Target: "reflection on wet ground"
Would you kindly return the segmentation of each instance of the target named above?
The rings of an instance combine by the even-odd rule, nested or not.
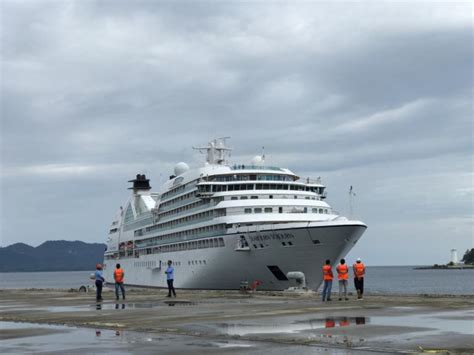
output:
[[[128,302],[106,303],[98,302],[92,305],[63,306],[54,306],[38,308],[18,305],[10,306],[12,305],[5,305],[1,307],[0,312],[4,311],[8,312],[17,311],[44,311],[56,313],[67,312],[72,312],[92,310],[137,309],[149,309],[167,306],[191,306],[196,304],[189,301],[174,300],[172,301],[168,301],[152,303],[132,303]]]
[[[159,307],[163,307],[164,305],[171,306],[188,306],[195,305],[195,303],[188,301],[166,301],[162,303],[114,303],[116,304],[110,303],[102,303],[100,302],[96,303],[95,308],[96,310],[127,309],[149,309]],[[60,308],[59,312],[65,312],[64,308],[68,307],[55,307]],[[69,307],[71,312],[78,309],[71,309],[74,307]],[[50,310],[57,312],[59,310]]]
[[[370,317],[356,316],[345,316],[318,318],[311,318],[307,316],[281,317],[277,319],[270,319],[264,318],[256,320],[210,324],[205,325],[199,329],[234,336],[243,336],[263,334],[300,334],[318,330],[343,328],[348,330],[357,327],[368,327],[375,330],[390,327],[404,327],[409,329],[413,328],[413,332],[424,332],[427,334],[439,334],[447,332],[462,334],[474,335],[474,322],[472,321],[471,312],[462,311],[451,311],[438,313],[422,314],[406,314],[395,316],[380,316],[374,315]],[[191,329],[198,330],[195,326],[190,326]]]
[[[95,306],[95,310],[111,310],[116,309],[114,310],[125,309],[150,309],[159,307],[163,307],[163,304],[157,303],[119,303],[121,302],[115,303],[104,303],[98,302]],[[87,308],[93,308],[94,306],[90,306]]]
[[[0,329],[8,334],[2,338],[0,345],[0,353],[7,354],[41,353],[54,354],[79,354],[98,353],[102,355],[115,354],[144,354],[173,353],[218,354],[227,353],[266,354],[270,352],[274,355],[285,355],[293,352],[304,355],[313,354],[317,351],[323,351],[327,354],[351,354],[359,352],[347,350],[321,348],[317,349],[301,345],[260,342],[206,338],[182,335],[142,333],[119,330],[80,328],[27,323],[0,322]],[[42,330],[32,335],[32,330]]]
[[[286,333],[293,334],[313,330],[330,328],[356,326],[369,324],[370,320],[368,317],[329,317],[327,318],[320,318],[304,320],[293,320],[288,323],[284,322],[275,322],[255,321],[247,323],[240,322],[238,323],[219,323],[217,326],[211,327],[222,333],[229,335],[245,336],[252,334],[269,334]]]
[[[365,325],[367,321],[368,322],[369,318],[363,317],[339,317],[335,318],[326,318],[324,322],[324,327],[327,328],[333,328],[337,326],[344,327],[344,326],[348,326],[352,324],[359,325]]]
[[[26,323],[0,322],[0,329],[8,334],[3,337],[0,347],[0,353],[5,354],[39,352],[50,353],[54,351],[71,352],[75,353],[80,351],[86,353],[115,354],[134,353],[135,351],[156,352],[159,347],[169,346],[170,351],[174,348],[179,351],[188,348],[192,350],[203,346],[203,340],[180,336],[168,335],[160,335],[120,330],[96,329],[82,328]],[[249,343],[236,341],[230,343],[226,341],[216,341],[211,342],[205,341],[204,346],[217,349],[228,348],[250,348],[255,345]],[[35,335],[31,336],[31,329],[43,330]],[[194,340],[186,345],[181,344],[183,340]]]
[[[427,315],[420,314],[397,316],[377,316],[371,318],[372,324],[378,326],[388,325],[395,326],[404,326],[429,328],[432,333],[450,332],[464,334],[474,335],[474,323],[469,316],[473,314],[473,311],[453,311],[449,312],[434,313]]]

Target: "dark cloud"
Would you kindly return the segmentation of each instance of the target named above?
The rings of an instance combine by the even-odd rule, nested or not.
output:
[[[36,245],[46,239],[59,238],[103,241],[110,216],[127,195],[125,181],[138,172],[147,172],[156,188],[179,160],[197,164],[202,158],[190,148],[219,136],[231,136],[235,160],[247,161],[264,147],[269,163],[288,167],[303,176],[323,176],[328,185],[332,205],[347,214],[347,187],[352,184],[358,188],[357,215],[369,224],[369,230],[355,252],[376,263],[398,263],[396,252],[392,259],[380,257],[381,244],[396,237],[408,243],[416,236],[413,248],[418,252],[432,239],[432,249],[422,260],[410,255],[403,262],[431,262],[454,246],[461,250],[472,245],[472,161],[473,143],[472,102],[472,68],[473,58],[471,4],[411,4],[284,3],[249,3],[120,1],[2,2],[1,113],[2,194],[1,237],[3,245],[22,240]]]

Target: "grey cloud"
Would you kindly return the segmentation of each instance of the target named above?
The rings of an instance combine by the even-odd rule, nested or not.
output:
[[[179,2],[167,3],[115,1],[22,2],[2,1],[1,113],[2,195],[1,237],[3,245],[19,240],[37,244],[52,237],[101,241],[110,216],[126,196],[127,180],[138,172],[146,172],[155,188],[168,176],[177,161],[187,161],[195,165],[203,158],[190,149],[215,137],[231,135],[235,160],[247,161],[265,146],[268,163],[285,166],[304,176],[324,176],[330,192],[330,203],[347,213],[347,186],[352,184],[360,190],[358,213],[369,225],[369,231],[356,251],[377,262],[397,262],[376,257],[379,239],[416,232],[420,240],[415,249],[432,237],[433,229],[421,225],[440,221],[442,235],[447,237],[458,221],[473,213],[468,179],[456,177],[472,174],[472,24],[464,6],[381,4],[366,6],[347,4],[280,3],[271,5],[252,3]],[[454,237],[459,249],[470,247],[464,221]],[[438,240],[429,256],[434,259],[450,242]],[[443,183],[456,191],[465,191],[460,195],[442,194]],[[32,222],[18,235],[16,225],[26,219]],[[431,207],[445,205],[447,211]]]

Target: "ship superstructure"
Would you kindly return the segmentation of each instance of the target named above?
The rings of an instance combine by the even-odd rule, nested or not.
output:
[[[158,192],[152,192],[149,181],[145,175],[138,175],[132,181],[132,193],[125,206],[118,211],[110,228],[104,260],[106,279],[111,280],[115,264],[120,263],[125,271],[127,284],[141,286],[166,287],[165,264],[172,259],[175,269],[175,284],[176,288],[201,289],[238,289],[243,282],[259,281],[262,289],[282,290],[292,285],[286,274],[295,270],[304,273],[309,288],[316,289],[321,282],[321,267],[326,259],[336,260],[346,255],[365,231],[366,225],[359,221],[349,220],[335,212],[325,200],[326,196],[325,188],[320,179],[301,179],[290,170],[278,167],[267,166],[263,156],[256,156],[250,164],[230,164],[226,159],[230,148],[226,147],[225,139],[216,139],[204,147],[195,148],[206,153],[207,158],[204,167],[191,170],[186,163],[177,163],[174,173]]]

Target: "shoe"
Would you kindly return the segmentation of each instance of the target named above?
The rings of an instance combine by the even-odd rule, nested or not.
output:
[[[165,296],[169,298],[172,296],[170,295]]]
[[[327,301],[331,301],[333,300],[329,298],[328,300],[327,298]]]
[[[119,299],[119,297],[116,297],[117,302]]]
[[[350,298],[345,298],[346,301],[350,300],[348,299]]]
[[[337,299],[340,301],[342,301],[342,298]]]

